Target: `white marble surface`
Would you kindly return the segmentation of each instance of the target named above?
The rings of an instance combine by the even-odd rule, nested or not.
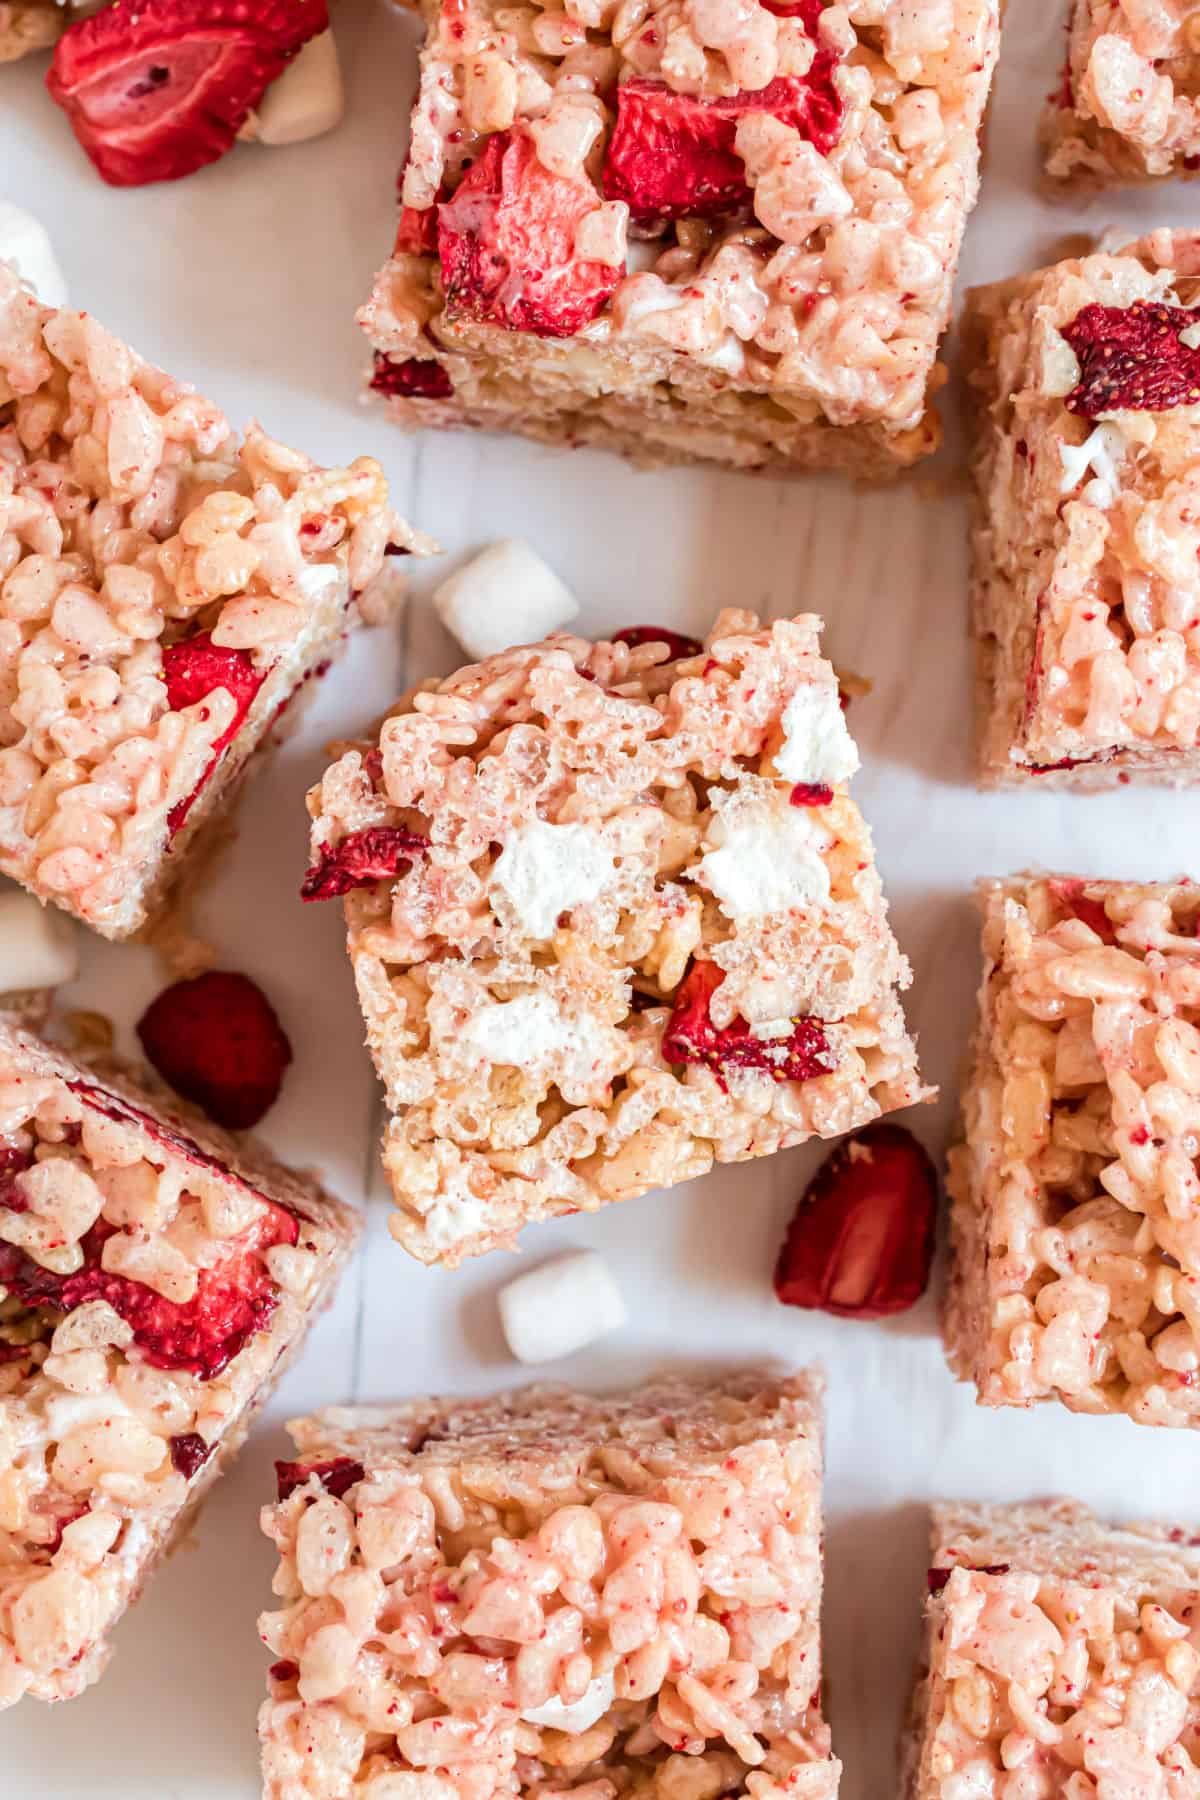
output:
[[[1200,873],[1197,799],[1128,790],[1098,798],[980,796],[969,783],[962,501],[925,483],[869,496],[817,480],[787,483],[691,471],[645,474],[591,453],[551,454],[510,440],[401,436],[355,400],[364,354],[351,317],[391,239],[393,185],[413,82],[413,28],[382,4],[347,0],[337,14],[351,101],[347,120],[329,139],[282,151],[246,147],[184,183],[121,193],[100,184],[42,90],[39,63],[0,69],[0,195],[33,209],[51,229],[75,300],[226,407],[333,462],[367,450],[382,458],[403,508],[456,558],[499,535],[526,534],[578,591],[588,630],[653,619],[697,630],[722,603],[826,615],[829,653],[876,683],[852,715],[866,764],[855,791],[874,828],[898,932],[917,969],[909,1010],[944,1100],[912,1121],[934,1149],[944,1143],[973,1003],[977,938],[967,892],[974,877],[1038,862],[1111,875]],[[268,1600],[272,1558],[255,1519],[284,1443],[277,1420],[314,1404],[428,1390],[494,1387],[521,1377],[500,1337],[493,1293],[513,1265],[495,1258],[451,1274],[424,1272],[390,1244],[374,1165],[375,1095],[333,908],[301,907],[295,895],[305,858],[304,789],[322,766],[322,742],[368,719],[412,675],[452,667],[453,648],[423,604],[433,581],[424,574],[401,630],[360,635],[279,759],[246,797],[239,836],[202,908],[224,964],[253,973],[276,1001],[298,1055],[265,1133],[287,1158],[320,1165],[336,1189],[370,1207],[368,1248],[244,1456],[207,1505],[192,1548],[176,1557],[117,1635],[115,1660],[101,1686],[53,1713],[30,1702],[0,1719],[0,1793],[85,1800],[247,1800],[258,1791],[253,1721],[265,1674],[253,1618]],[[923,1502],[936,1495],[1016,1497],[1071,1490],[1102,1508],[1200,1518],[1195,1440],[1044,1408],[1035,1415],[981,1413],[943,1369],[931,1301],[890,1325],[853,1324],[779,1308],[768,1285],[776,1244],[815,1155],[801,1151],[527,1235],[524,1256],[593,1245],[608,1254],[632,1306],[626,1330],[553,1372],[588,1384],[620,1383],[666,1361],[822,1357],[829,1368],[827,1656],[836,1747],[846,1763],[844,1800],[881,1800],[894,1789],[894,1737],[907,1685],[925,1569]],[[1067,212],[1035,198],[1032,134],[1062,49],[1055,5],[1011,0],[980,203],[969,229],[964,272],[969,281],[1001,276],[1048,254],[1068,231],[1200,218],[1200,189],[1167,189]],[[157,986],[148,955],[89,942],[74,1003],[109,1007],[126,1030]]]

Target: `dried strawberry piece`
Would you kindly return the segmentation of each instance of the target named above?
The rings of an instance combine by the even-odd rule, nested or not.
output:
[[[655,625],[642,625],[623,628],[614,633],[612,641],[622,643],[630,647],[638,647],[648,643],[663,642],[669,650],[669,662],[702,654],[703,645],[700,639]]]
[[[1069,411],[1092,419],[1106,412],[1125,410],[1158,412],[1179,406],[1200,404],[1200,352],[1181,343],[1181,333],[1200,322],[1200,310],[1169,306],[1159,302],[1137,301],[1125,308],[1089,303],[1061,331],[1080,363],[1081,379],[1064,401]]]
[[[327,1493],[339,1498],[364,1478],[365,1470],[362,1463],[349,1458],[340,1457],[311,1464],[278,1460],[275,1464],[278,1498],[282,1502],[315,1475]]]
[[[114,185],[134,185],[182,177],[227,153],[248,116],[304,43],[329,26],[326,0],[117,0],[94,15],[71,25],[58,41],[45,82],[51,95],[66,112],[75,135],[104,180]]]
[[[12,1146],[7,1146],[0,1150],[0,1208],[15,1212],[27,1211],[27,1203],[17,1183],[17,1176],[34,1165],[33,1152]]]
[[[271,1679],[278,1682],[285,1683],[297,1680],[299,1673],[299,1667],[295,1662],[289,1659],[282,1659],[269,1666],[268,1674]]]
[[[292,1049],[273,1008],[259,986],[243,974],[229,971],[210,971],[198,977],[173,983],[160,993],[138,1021],[137,1032],[148,1061],[177,1092],[200,1106],[216,1122],[231,1129],[245,1129],[257,1123],[278,1096],[284,1071],[292,1059]]]
[[[438,213],[436,204],[425,208],[406,206],[401,208],[392,254],[431,255],[437,254],[438,240]]]
[[[1059,879],[1050,881],[1050,887],[1056,898],[1072,916],[1082,921],[1098,935],[1104,943],[1111,945],[1116,943],[1115,930],[1102,902],[1087,897],[1084,893],[1084,883],[1079,880]]]
[[[198,1432],[172,1435],[169,1440],[169,1452],[173,1467],[189,1481],[207,1461],[214,1448]]]
[[[784,1304],[817,1309],[845,1317],[878,1318],[908,1309],[919,1299],[927,1284],[933,1254],[938,1182],[930,1158],[910,1132],[894,1124],[874,1124],[839,1145],[819,1168],[795,1213],[779,1253],[774,1278],[775,1294]]]
[[[703,1063],[713,1070],[721,1087],[725,1087],[724,1071],[732,1067],[753,1068],[769,1074],[775,1081],[803,1081],[830,1072],[836,1065],[836,1058],[826,1036],[823,1022],[809,1017],[797,1017],[787,1038],[765,1039],[755,1036],[747,1022],[739,1016],[721,1030],[713,1026],[710,1015],[711,996],[724,979],[724,972],[713,961],[693,962],[675,996],[672,1013],[663,1036],[662,1051],[667,1063]]]
[[[824,156],[837,143],[844,106],[831,77],[839,56],[832,50],[819,48],[805,77],[778,77],[762,89],[710,100],[682,94],[657,81],[641,78],[624,83],[617,90],[617,120],[606,151],[602,182],[605,197],[627,201],[633,220],[641,226],[694,217],[706,218],[747,207],[751,198],[744,165],[734,146],[738,121],[749,114],[768,113],[794,128]]]
[[[800,782],[794,785],[789,796],[789,804],[799,807],[819,807],[831,804],[834,797],[833,789],[828,784]]]
[[[339,897],[357,887],[394,876],[416,856],[428,850],[428,839],[400,827],[369,827],[350,834],[334,845],[323,845],[318,861],[308,872],[300,891],[303,900],[310,901]]]
[[[527,132],[506,131],[493,134],[449,201],[439,206],[438,245],[446,304],[458,315],[548,337],[571,337],[597,316],[622,278],[624,270],[576,257],[574,243],[578,225],[599,203],[592,184],[555,175],[542,165]]]
[[[133,1330],[133,1340],[149,1363],[164,1369],[185,1370],[207,1380],[219,1375],[255,1333],[265,1328],[277,1304],[278,1292],[262,1261],[265,1251],[279,1244],[295,1245],[299,1230],[298,1219],[280,1205],[264,1200],[261,1217],[239,1237],[220,1241],[221,1261],[199,1270],[196,1295],[186,1303],[171,1302],[141,1282],[105,1271],[101,1266],[103,1244],[117,1228],[102,1219],[82,1238],[83,1268],[66,1277],[44,1268],[15,1247],[0,1243],[0,1284],[22,1303],[69,1313],[91,1300],[104,1299]]]
[[[815,38],[819,19],[825,8],[826,0],[760,0],[766,10],[778,17],[790,18],[795,17],[801,18],[809,36]]]
[[[453,384],[444,366],[435,359],[410,358],[400,362],[394,361],[381,352],[375,352],[374,369],[370,385],[373,390],[389,396],[429,399],[442,399],[453,395]]]
[[[235,701],[235,719],[213,743],[210,759],[195,789],[169,811],[167,824],[171,835],[179,829],[226,748],[235,737],[268,673],[256,667],[249,651],[214,645],[210,632],[201,632],[167,647],[163,653],[163,671],[169,707],[174,712],[199,703],[220,687],[225,689]]]
[[[985,1565],[956,1564],[951,1567],[931,1567],[927,1572],[927,1586],[930,1594],[936,1594],[942,1591],[948,1582],[955,1568],[960,1567],[966,1568],[974,1572],[997,1575],[1009,1572],[1010,1564]]]

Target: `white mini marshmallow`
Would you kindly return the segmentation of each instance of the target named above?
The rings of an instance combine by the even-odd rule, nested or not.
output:
[[[530,1723],[574,1735],[582,1734],[607,1713],[615,1698],[615,1687],[613,1673],[609,1671],[596,1676],[578,1701],[568,1704],[555,1695],[543,1705],[523,1712],[519,1717]]]
[[[37,219],[14,203],[0,200],[0,259],[13,265],[22,281],[33,290],[44,305],[62,309],[68,302],[67,285],[56,259],[49,235]]]
[[[512,1280],[500,1290],[498,1300],[503,1331],[512,1354],[523,1363],[540,1363],[566,1356],[623,1325],[627,1317],[626,1306],[604,1259],[597,1252],[579,1252],[562,1255]]]
[[[444,625],[473,659],[481,659],[516,645],[534,643],[573,620],[580,610],[574,596],[525,539],[507,538],[494,543],[442,583],[433,594],[433,604]]]
[[[271,84],[256,111],[255,138],[265,145],[282,146],[314,138],[334,128],[344,115],[344,89],[333,32],[327,30],[306,42],[283,74]]]
[[[77,938],[70,920],[53,908],[43,906],[21,890],[13,888],[0,891],[0,994],[52,988],[74,980],[78,972]]]

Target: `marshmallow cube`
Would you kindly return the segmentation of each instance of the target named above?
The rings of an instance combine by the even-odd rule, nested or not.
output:
[[[533,643],[576,619],[580,607],[567,587],[525,539],[509,538],[495,542],[442,583],[434,593],[433,604],[444,625],[473,658],[480,659],[520,644]]]

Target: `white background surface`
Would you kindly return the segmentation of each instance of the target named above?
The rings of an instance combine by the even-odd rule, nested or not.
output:
[[[222,405],[239,426],[251,416],[330,464],[370,451],[384,462],[400,506],[456,559],[501,534],[527,534],[578,592],[589,632],[654,620],[699,632],[721,604],[825,614],[829,654],[876,683],[851,716],[865,762],[855,793],[873,827],[898,934],[916,969],[908,1010],[943,1102],[908,1119],[937,1153],[948,1136],[978,970],[972,880],[1036,863],[1107,875],[1200,874],[1197,799],[1128,789],[1106,797],[982,796],[970,784],[963,505],[949,481],[866,495],[816,479],[788,483],[692,470],[647,474],[591,452],[551,453],[509,439],[403,436],[356,399],[366,352],[352,318],[392,240],[395,186],[414,77],[414,27],[377,0],[346,0],[337,13],[351,111],[335,135],[289,150],[245,147],[183,183],[121,192],[101,184],[42,89],[43,58],[0,71],[0,195],[35,210],[53,233],[75,302]],[[272,1493],[271,1458],[288,1453],[278,1420],[320,1403],[432,1391],[494,1388],[520,1378],[499,1337],[493,1293],[516,1265],[499,1255],[451,1274],[422,1270],[390,1242],[375,1164],[375,1091],[341,943],[340,909],[298,903],[307,843],[303,793],[323,766],[322,743],[365,722],[413,678],[455,666],[455,651],[423,604],[434,580],[423,570],[401,628],[361,634],[324,684],[302,728],[245,797],[238,837],[200,911],[225,965],[260,979],[290,1032],[297,1058],[264,1133],[289,1161],[318,1164],[335,1190],[370,1207],[367,1248],[262,1427],[208,1504],[196,1534],[117,1633],[115,1660],[99,1688],[54,1711],[29,1701],[0,1719],[0,1794],[76,1800],[248,1800],[258,1792],[254,1721],[266,1667],[253,1622],[269,1598],[272,1553],[257,1531],[257,1506]],[[627,1330],[551,1372],[588,1385],[621,1384],[667,1362],[822,1358],[829,1369],[827,1651],[835,1748],[845,1761],[844,1800],[882,1800],[895,1791],[894,1739],[909,1677],[926,1562],[924,1503],[936,1495],[1013,1498],[1067,1490],[1116,1513],[1200,1519],[1200,1441],[1046,1407],[1034,1414],[981,1412],[943,1368],[932,1301],[882,1326],[780,1308],[769,1287],[776,1246],[817,1152],[797,1151],[525,1235],[524,1258],[590,1245],[608,1255],[632,1308]],[[997,278],[1052,255],[1067,232],[1200,219],[1200,188],[1169,187],[1065,212],[1035,197],[1035,116],[1061,58],[1060,18],[1047,0],[1011,0],[979,205],[967,232],[966,281]],[[125,1033],[160,983],[148,954],[93,942],[73,1002],[110,1009]],[[953,478],[953,448],[936,465]]]

